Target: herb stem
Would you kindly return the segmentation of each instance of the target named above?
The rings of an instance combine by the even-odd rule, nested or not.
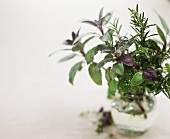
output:
[[[147,119],[147,115],[145,110],[140,100],[138,99],[136,99],[136,102],[140,109],[144,115],[144,118]]]

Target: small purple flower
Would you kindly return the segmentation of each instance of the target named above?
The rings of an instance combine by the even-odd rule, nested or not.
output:
[[[154,68],[148,67],[143,70],[143,75],[144,79],[154,81],[158,81],[158,76],[156,70],[152,69]]]
[[[126,65],[129,66],[133,66],[134,62],[134,58],[129,54],[124,54],[122,55],[116,58],[118,59],[115,60],[122,62]]]

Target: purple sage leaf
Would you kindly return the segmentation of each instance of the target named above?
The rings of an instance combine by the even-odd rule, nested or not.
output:
[[[158,81],[158,76],[156,70],[152,69],[154,68],[148,67],[144,69],[143,72],[143,78],[147,80],[156,81]]]
[[[97,27],[97,26],[96,22],[88,20],[84,20],[86,21],[82,21],[82,23],[88,23],[89,24]]]
[[[105,8],[102,8],[99,13],[99,19],[97,20],[100,20],[103,16],[103,9]]]
[[[129,54],[124,54],[118,57],[117,58],[116,60],[120,62],[123,62],[125,65],[129,66],[133,66],[134,62],[134,58]]]

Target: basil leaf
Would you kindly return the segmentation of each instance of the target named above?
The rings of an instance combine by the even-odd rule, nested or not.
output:
[[[131,81],[131,86],[136,86],[144,82],[143,75],[142,77],[142,72],[137,72],[133,77]]]

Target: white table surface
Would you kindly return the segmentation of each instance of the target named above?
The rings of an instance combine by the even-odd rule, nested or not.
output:
[[[105,139],[107,134],[99,136],[94,132],[96,127],[91,122],[84,119],[79,116],[80,113],[89,110],[97,110],[101,105],[110,110],[110,101],[106,99],[106,84],[102,87],[95,86],[87,74],[87,70],[84,70],[76,76],[75,85],[73,86],[68,83],[68,73],[70,68],[76,60],[61,64],[56,64],[57,60],[70,52],[62,52],[50,58],[47,56],[53,51],[64,48],[61,42],[71,36],[70,31],[77,30],[81,26],[78,19],[86,18],[94,19],[101,7],[105,7],[105,11],[114,10],[114,17],[120,17],[120,21],[125,27],[125,31],[129,30],[128,24],[129,18],[127,7],[135,8],[136,3],[139,3],[141,11],[145,11],[151,22],[161,24],[152,9],[156,9],[166,20],[170,27],[170,2],[167,0],[145,0],[141,1],[137,0],[89,0],[9,0],[0,0],[0,66],[1,64],[0,73],[0,139]],[[170,101],[162,95],[158,95],[157,117],[151,129],[145,134],[137,139],[170,139]],[[115,134],[120,139],[126,138]]]

